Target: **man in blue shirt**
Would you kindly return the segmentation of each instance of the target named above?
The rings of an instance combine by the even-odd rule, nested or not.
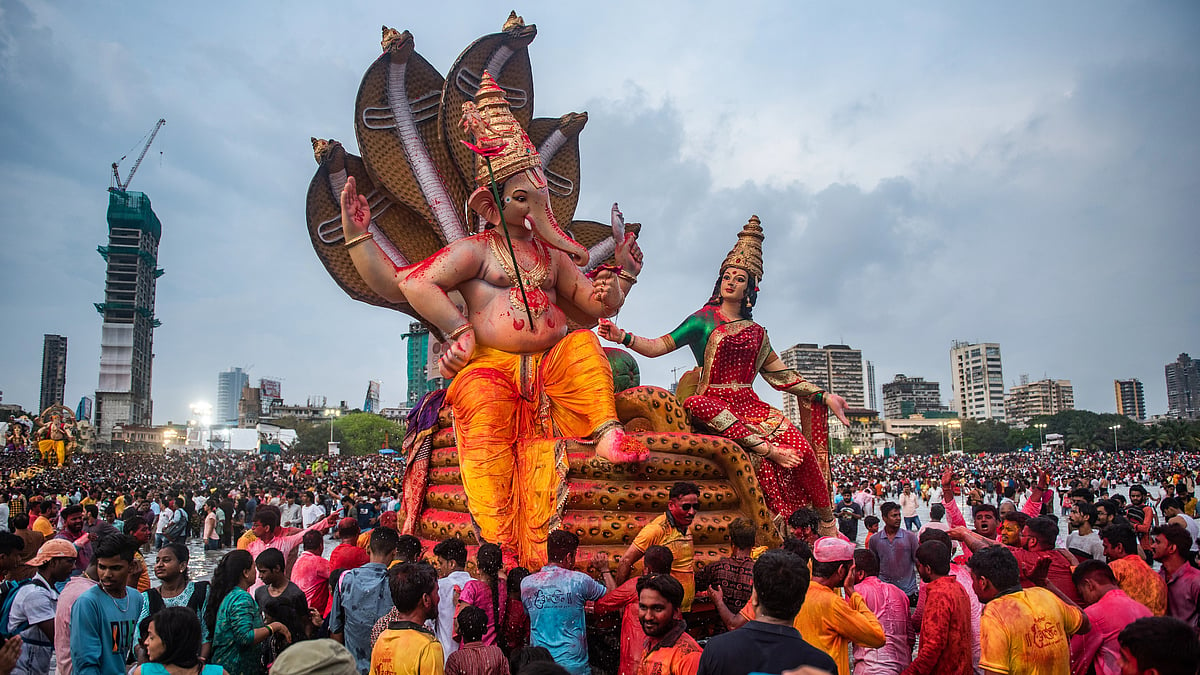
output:
[[[585,602],[597,600],[606,594],[607,589],[588,575],[574,570],[575,560],[579,539],[574,533],[563,530],[556,530],[550,533],[547,542],[548,563],[537,573],[526,577],[521,585],[521,599],[530,620],[530,644],[547,648],[555,661],[573,675],[590,675],[584,610]]]
[[[371,632],[376,622],[390,611],[394,606],[388,583],[388,567],[395,558],[399,540],[398,532],[390,528],[376,528],[370,533],[370,562],[359,567],[346,571],[340,578],[332,596],[332,608],[329,618],[329,629],[333,639],[344,644],[355,658],[360,673],[365,674],[369,672],[372,651]]]
[[[142,607],[143,597],[136,589],[127,587],[127,580],[138,543],[126,534],[115,534],[102,539],[94,549],[99,584],[82,593],[71,609],[71,655],[73,672],[78,675],[124,675],[126,663],[136,641],[136,626]]]
[[[901,529],[901,512],[899,504],[890,501],[884,503],[880,509],[884,524],[883,530],[872,536],[867,547],[878,556],[880,565],[879,579],[898,587],[909,597],[910,605],[915,606],[917,598],[918,586],[916,571],[916,550],[919,545],[917,535],[906,529]]]

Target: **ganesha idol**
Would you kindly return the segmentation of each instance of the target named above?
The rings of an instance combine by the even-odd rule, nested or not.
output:
[[[353,298],[415,315],[447,344],[437,366],[451,384],[416,410],[423,422],[410,418],[402,529],[431,539],[452,536],[499,544],[511,558],[532,568],[544,563],[546,535],[558,527],[574,529],[593,551],[623,551],[641,526],[663,510],[669,480],[692,479],[702,485],[707,532],[698,541],[697,561],[715,557],[724,541],[723,528],[735,517],[750,517],[768,543],[777,540],[752,464],[781,466],[765,485],[796,485],[786,472],[798,466],[822,480],[820,468],[796,438],[768,435],[747,454],[727,429],[691,413],[704,427],[733,439],[695,434],[677,400],[661,389],[641,386],[615,396],[609,357],[590,328],[619,311],[643,267],[633,224],[626,231],[615,206],[612,228],[572,219],[578,198],[578,134],[587,118],[583,113],[548,119],[532,118],[532,81],[526,49],[536,32],[513,13],[501,32],[479,39],[460,56],[445,79],[414,51],[412,35],[384,28],[383,53],[368,70],[359,91],[356,121],[361,158],[348,154],[336,141],[313,141],[320,167],[309,191],[309,229],[315,248],[333,277]],[[828,507],[828,494],[810,480],[801,494],[773,501],[782,509],[801,502]],[[810,394],[813,418],[838,402]],[[611,339],[617,329],[609,324],[600,333]],[[713,380],[709,389],[716,393],[726,382]]]

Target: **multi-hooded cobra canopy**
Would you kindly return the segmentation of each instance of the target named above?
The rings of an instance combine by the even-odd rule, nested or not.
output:
[[[487,90],[502,101],[528,144],[527,164],[537,158],[554,213],[565,233],[590,251],[588,269],[611,260],[615,247],[610,226],[574,217],[580,190],[579,134],[587,123],[587,113],[570,113],[557,118],[533,118],[534,90],[528,47],[537,35],[537,29],[512,12],[504,23],[502,31],[478,38],[461,53],[445,78],[415,50],[413,34],[384,27],[381,54],[364,73],[356,98],[354,126],[361,157],[347,152],[337,140],[312,139],[318,168],[310,184],[307,199],[307,220],[311,243],[330,275],[354,299],[419,316],[406,302],[390,302],[371,290],[360,276],[343,245],[339,196],[348,176],[352,176],[371,206],[373,239],[397,267],[415,264],[483,226],[465,206],[470,193],[480,184],[477,156],[464,141],[475,143],[472,133],[462,125],[463,104],[473,102],[488,78]],[[502,174],[523,164],[493,158],[493,171]],[[563,308],[579,324],[586,318]],[[486,114],[489,106],[475,103]]]

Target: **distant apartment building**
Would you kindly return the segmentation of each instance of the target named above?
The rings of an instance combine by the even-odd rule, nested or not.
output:
[[[1200,362],[1194,360],[1186,353],[1181,353],[1176,362],[1165,365],[1165,371],[1169,416],[1195,420],[1200,414]]]
[[[239,367],[234,367],[226,371],[218,373],[216,410],[214,412],[214,423],[220,425],[237,426],[239,422],[239,406],[244,388],[248,386],[249,380],[248,374]]]
[[[861,350],[851,349],[848,345],[830,344],[819,348],[817,344],[803,343],[792,346],[779,354],[786,366],[795,370],[808,381],[827,391],[843,396],[846,400],[847,408],[866,409],[866,400],[864,382],[864,368]],[[783,399],[785,415],[796,424],[800,418],[799,405],[795,397],[785,393]]]
[[[1141,381],[1135,378],[1124,380],[1114,380],[1114,390],[1117,413],[1131,418],[1138,421],[1144,421],[1146,416],[1143,387]]]
[[[955,341],[950,352],[953,398],[954,406],[960,417],[974,419],[991,419],[1005,422],[1006,414],[1004,399],[1004,383],[1002,371],[1000,347],[998,343],[974,343]]]
[[[1026,424],[1035,417],[1054,415],[1064,411],[1074,409],[1073,388],[1070,380],[1061,380],[1047,379],[1028,383],[1028,376],[1023,376],[1021,385],[1013,386],[1005,398],[1005,407],[1008,421],[1013,424],[1020,425]]]
[[[252,387],[246,384],[242,389],[238,404],[237,428],[254,428],[262,421],[263,413],[263,408],[261,392],[261,387]]]
[[[53,405],[60,405],[64,404],[67,355],[67,337],[51,334],[44,334],[44,340],[40,403],[38,413]]]
[[[902,419],[914,415],[921,415],[931,412],[946,412],[946,407],[941,404],[940,383],[930,382],[921,377],[909,377],[898,373],[891,382],[882,384],[884,417],[888,419]]]

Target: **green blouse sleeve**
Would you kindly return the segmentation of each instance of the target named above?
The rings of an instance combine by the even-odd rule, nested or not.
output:
[[[670,332],[668,336],[673,342],[676,348],[686,345],[690,347],[698,365],[702,365],[704,352],[708,337],[716,325],[711,316],[707,316],[705,312],[702,310],[687,317],[677,328]]]

